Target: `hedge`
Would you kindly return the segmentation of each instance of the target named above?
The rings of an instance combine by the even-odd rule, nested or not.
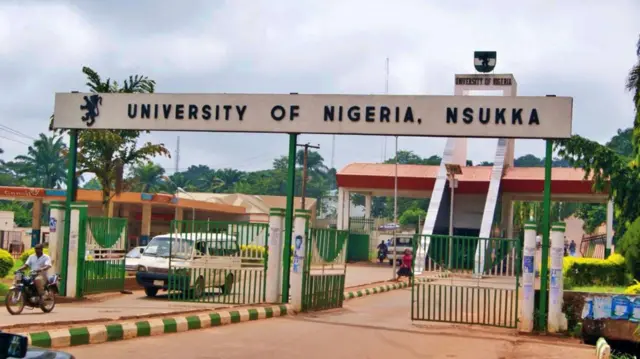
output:
[[[3,278],[7,276],[12,268],[14,264],[14,260],[10,253],[8,251],[0,249],[0,278]]]
[[[35,250],[36,249],[32,248],[25,251],[20,255],[19,259],[25,264],[29,256],[35,254]],[[49,251],[47,248],[43,248],[43,253],[49,255]]]
[[[0,303],[3,303],[7,292],[9,291],[9,286],[6,285],[2,283],[0,283]]]
[[[631,280],[630,276],[627,271],[624,257],[616,253],[610,256],[606,259],[564,257],[563,268],[564,286],[566,290],[576,286],[626,286],[630,284]]]
[[[639,295],[640,293],[640,281],[639,283],[636,279],[635,282],[635,284],[629,286],[625,289],[624,294],[633,295]]]

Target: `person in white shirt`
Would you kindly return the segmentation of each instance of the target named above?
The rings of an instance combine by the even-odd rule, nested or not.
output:
[[[48,270],[52,266],[50,257],[43,253],[43,244],[39,244],[34,247],[35,253],[29,256],[27,260],[23,266],[17,270],[22,271],[28,267],[32,272],[36,272],[37,274],[34,281],[36,288],[41,299],[44,293],[44,287],[48,280]]]

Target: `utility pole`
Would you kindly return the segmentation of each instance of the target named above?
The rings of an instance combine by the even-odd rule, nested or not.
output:
[[[306,185],[308,178],[307,172],[308,160],[308,150],[309,148],[318,149],[321,147],[319,146],[313,146],[308,143],[306,144],[296,145],[299,147],[304,147],[303,166],[302,184],[301,199],[301,209],[305,210],[305,197]]]

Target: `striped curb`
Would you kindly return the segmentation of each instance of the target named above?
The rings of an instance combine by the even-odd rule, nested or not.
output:
[[[132,339],[139,337],[144,337],[183,332],[193,330],[220,326],[230,324],[284,316],[292,312],[290,305],[280,305],[276,306],[252,308],[223,311],[194,315],[159,318],[155,318],[136,322],[127,322],[52,330],[40,332],[24,333],[20,334],[28,337],[29,345],[44,348],[60,348]]]
[[[355,291],[348,292],[344,292],[344,300],[359,298],[375,294],[382,293],[394,290],[410,287],[409,282],[400,282],[402,283],[397,283],[378,286],[370,288],[366,288]],[[422,283],[429,282],[435,280],[434,278],[420,278],[415,281]]]
[[[605,339],[601,337],[601,338],[598,339],[596,346],[596,358],[599,359],[610,359],[611,357],[611,349]]]

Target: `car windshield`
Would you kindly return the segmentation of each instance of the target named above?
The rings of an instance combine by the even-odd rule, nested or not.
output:
[[[126,254],[127,259],[128,258],[139,258],[141,257],[141,253],[140,248],[135,248],[131,250]]]
[[[410,237],[396,237],[396,246],[411,246],[412,244],[412,238]],[[391,242],[392,247],[393,246],[393,242]]]
[[[144,256],[163,257],[167,258],[169,257],[183,259],[190,259],[193,247],[193,241],[184,239],[164,237],[154,237],[148,244],[143,254]]]

